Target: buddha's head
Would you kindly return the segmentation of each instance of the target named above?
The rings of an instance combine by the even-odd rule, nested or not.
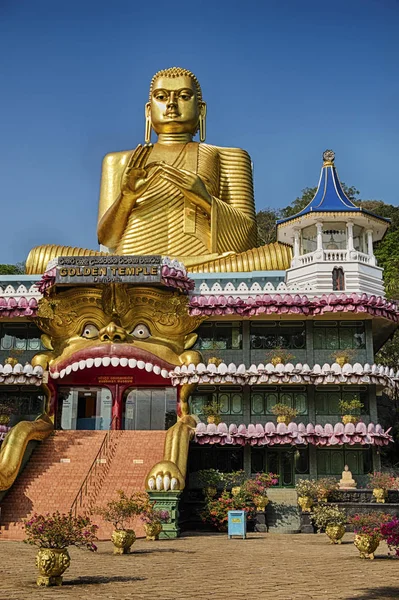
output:
[[[184,68],[174,67],[157,72],[152,79],[150,87],[149,101],[146,105],[146,119],[150,122],[152,127],[157,134],[177,134],[184,133],[194,135],[204,122],[206,113],[206,105],[202,98],[202,93],[200,85],[194,74]],[[201,135],[201,141],[203,141],[204,135]]]

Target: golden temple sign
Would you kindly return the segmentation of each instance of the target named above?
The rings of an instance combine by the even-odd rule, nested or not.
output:
[[[56,268],[55,285],[61,285],[123,283],[135,283],[139,284],[148,283],[161,283],[161,256],[157,255],[145,256],[126,256],[106,255],[104,256],[70,257],[59,257]]]

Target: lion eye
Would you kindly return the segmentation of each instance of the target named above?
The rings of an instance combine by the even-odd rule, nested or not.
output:
[[[92,339],[98,336],[99,331],[95,325],[89,323],[85,325],[81,336],[87,339]]]
[[[149,337],[151,335],[149,330],[147,326],[143,324],[137,324],[132,333],[133,336],[139,339],[145,339]]]

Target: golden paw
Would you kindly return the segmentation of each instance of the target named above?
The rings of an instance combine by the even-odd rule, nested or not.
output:
[[[153,491],[166,491],[182,490],[185,485],[185,479],[176,465],[176,464],[170,461],[161,461],[153,467],[147,477],[146,486],[147,489]]]

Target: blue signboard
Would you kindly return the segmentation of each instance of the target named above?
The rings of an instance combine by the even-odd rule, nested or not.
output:
[[[229,540],[234,535],[242,537],[244,540],[246,537],[246,524],[247,520],[246,515],[246,511],[240,510],[235,510],[233,511],[228,511],[228,536]]]

